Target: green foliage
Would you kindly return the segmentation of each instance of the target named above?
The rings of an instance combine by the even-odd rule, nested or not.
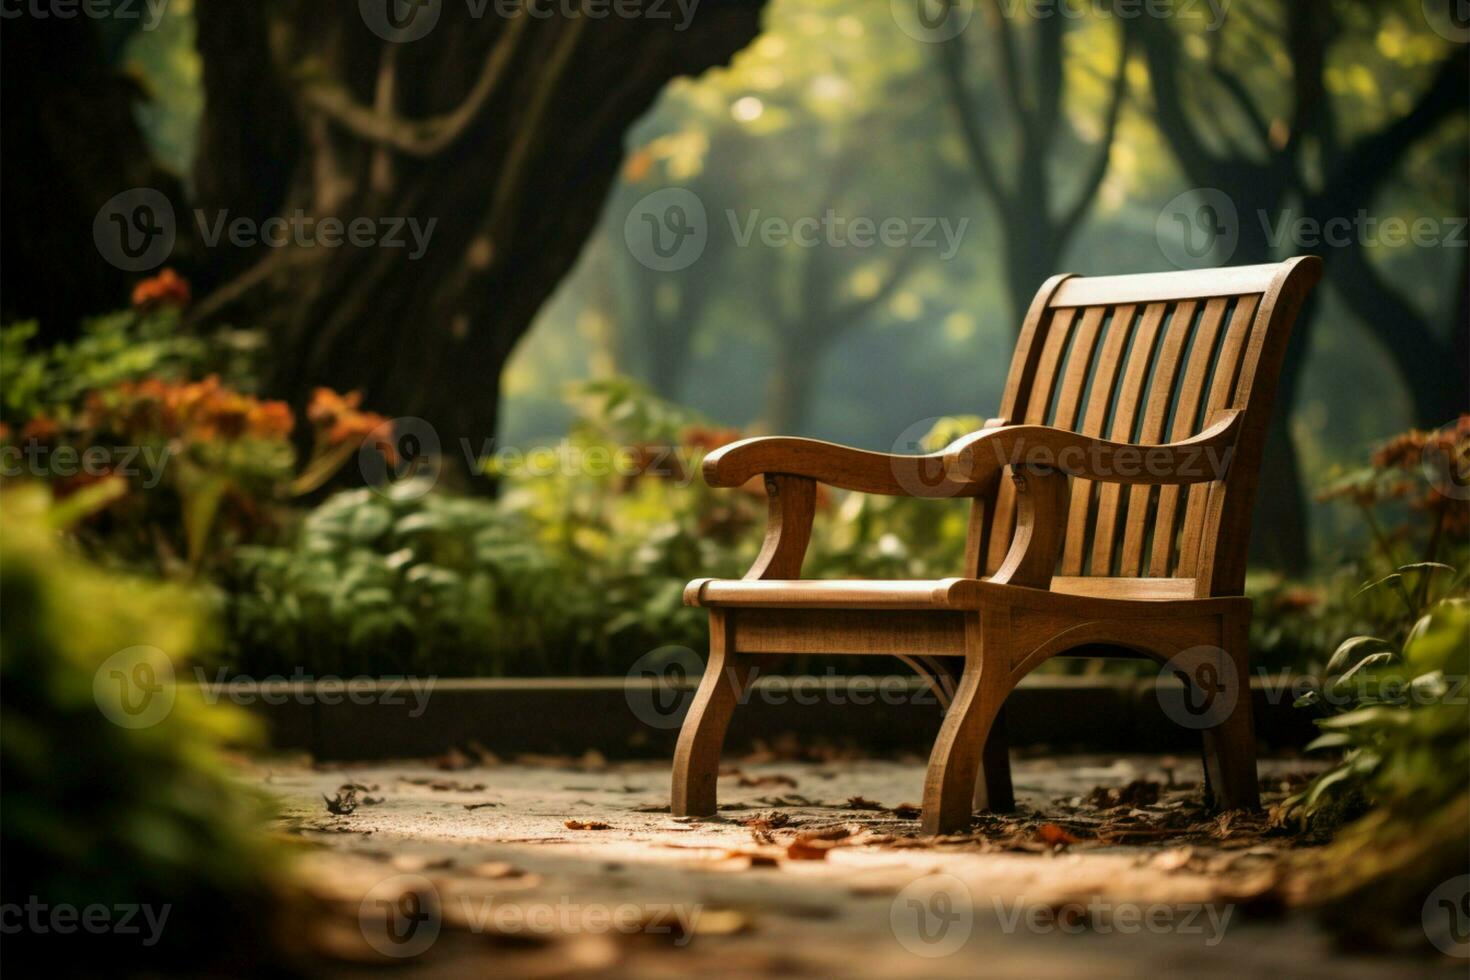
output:
[[[1308,749],[1341,751],[1343,759],[1287,804],[1290,810],[1307,819],[1321,812],[1332,813],[1356,796],[1409,815],[1441,805],[1470,786],[1470,712],[1467,708],[1467,680],[1470,676],[1470,599],[1458,594],[1439,599],[1420,615],[1407,617],[1412,625],[1403,641],[1361,634],[1341,642],[1326,665],[1319,688],[1298,700],[1301,707],[1315,706],[1331,713],[1316,722],[1324,731]]]
[[[501,512],[492,502],[418,492],[423,488],[405,482],[382,494],[366,489],[337,494],[307,516],[292,547],[241,547],[228,587],[240,591],[224,603],[231,642],[241,655],[240,665],[258,675],[304,669],[315,674],[402,673],[492,674],[547,673],[567,668],[549,659],[559,654],[575,660],[585,652],[588,638],[577,635],[588,614],[575,608],[576,590],[566,586],[576,571],[537,544],[531,524]]]
[[[235,666],[250,672],[381,673],[429,672],[453,675],[617,674],[649,650],[669,645],[704,648],[707,629],[702,611],[682,604],[682,588],[692,577],[743,575],[759,546],[766,508],[762,488],[711,491],[696,474],[704,452],[740,434],[707,427],[697,415],[657,398],[623,378],[576,387],[568,398],[580,413],[562,443],[526,453],[501,453],[484,463],[503,483],[497,501],[461,498],[413,482],[337,494],[308,514],[290,547],[241,547],[221,594]],[[806,571],[811,576],[921,577],[954,574],[961,566],[969,501],[902,500],[823,492]],[[945,420],[934,439],[971,426],[972,420]]]
[[[1458,596],[1439,600],[1416,621],[1401,644],[1375,637],[1355,636],[1340,645],[1331,660],[1316,704],[1327,703],[1334,713],[1318,722],[1324,733],[1308,748],[1341,752],[1341,760],[1284,805],[1284,814],[1332,830],[1351,817],[1324,851],[1305,859],[1312,893],[1336,928],[1359,945],[1423,945],[1424,900],[1437,885],[1469,870],[1464,833],[1470,817],[1470,688],[1470,600]]]
[[[179,310],[169,306],[144,315],[127,309],[86,320],[77,340],[39,351],[31,348],[38,324],[27,321],[0,328],[0,417],[11,426],[42,416],[63,422],[79,411],[85,392],[151,376],[174,379],[201,368],[207,359],[207,344],[179,330]]]
[[[173,687],[166,672],[182,670],[203,638],[204,621],[193,598],[181,589],[105,572],[66,551],[52,527],[58,518],[42,489],[35,486],[7,491],[0,517],[0,603],[5,611],[0,639],[0,756],[5,776],[0,832],[5,856],[3,902],[24,905],[32,895],[53,906],[140,903],[169,908],[162,942],[151,950],[155,956],[200,958],[265,948],[258,935],[269,915],[281,861],[262,831],[263,803],[231,781],[221,761],[222,749],[254,741],[256,729],[238,709],[206,704],[189,686]],[[67,935],[68,949],[94,942],[127,957],[150,952],[140,947],[142,935]],[[151,695],[113,683],[113,666],[127,679],[142,669],[160,685]],[[172,706],[144,727],[126,727],[111,718],[152,720],[156,708],[148,698],[172,698]],[[145,714],[128,713],[140,703]]]

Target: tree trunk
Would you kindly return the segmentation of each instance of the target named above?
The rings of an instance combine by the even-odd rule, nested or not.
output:
[[[768,384],[765,417],[768,432],[780,435],[801,435],[805,433],[818,370],[827,346],[802,343],[793,340],[778,346],[773,373]],[[787,332],[793,339],[797,334],[796,329]]]
[[[154,162],[133,116],[134,102],[144,97],[137,84],[109,64],[93,17],[7,17],[0,41],[3,80],[0,84],[0,112],[5,122],[5,165],[0,170],[0,195],[5,203],[4,221],[0,223],[0,249],[4,256],[4,282],[0,294],[0,320],[39,319],[41,342],[49,344],[74,336],[80,318],[126,305],[136,275],[108,261],[93,234],[99,212],[113,196],[132,188],[155,188],[171,201],[180,200],[178,179]]]
[[[621,136],[673,77],[724,62],[756,34],[760,0],[698,10],[683,31],[670,20],[555,16],[550,18],[473,16],[469,5],[442,4],[437,25],[418,41],[386,42],[366,28],[355,4],[240,5],[236,0],[199,0],[199,39],[208,90],[198,171],[206,222],[219,221],[213,207],[237,216],[303,216],[303,228],[327,218],[371,221],[370,245],[215,246],[208,266],[226,274],[218,289],[198,305],[199,319],[255,325],[269,332],[274,358],[268,390],[300,402],[314,385],[363,390],[365,404],[378,411],[421,419],[433,429],[446,456],[457,457],[464,439],[476,446],[495,433],[501,368],[542,304],[575,260],[599,215],[622,155]]]

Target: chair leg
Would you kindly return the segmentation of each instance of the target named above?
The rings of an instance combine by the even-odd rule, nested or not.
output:
[[[721,749],[732,714],[747,686],[751,669],[751,659],[730,651],[728,623],[724,611],[712,610],[710,616],[710,655],[702,679],[681,729],[674,758],[671,801],[672,816],[712,816],[717,810],[717,781]]]
[[[967,655],[961,680],[932,751],[926,775],[923,801],[922,832],[927,835],[954,833],[968,829],[979,775],[982,750],[1005,695],[1006,665],[1002,650],[991,650],[988,665],[982,643],[980,616],[974,615],[966,620]],[[986,618],[994,615],[987,609]]]
[[[1007,812],[1016,809],[1009,754],[1010,747],[1007,729],[1007,710],[1002,706],[998,711],[985,741],[981,756],[980,773],[976,781],[972,809],[978,811]]]
[[[1236,684],[1236,697],[1230,714],[1219,726],[1203,731],[1206,777],[1213,791],[1213,804],[1220,809],[1257,809],[1260,805],[1249,668],[1249,614],[1227,616],[1224,623],[1223,646],[1234,667],[1234,678],[1226,682]]]

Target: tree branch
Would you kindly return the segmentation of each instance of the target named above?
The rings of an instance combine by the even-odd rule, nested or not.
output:
[[[353,134],[367,141],[382,144],[410,156],[429,157],[437,155],[458,140],[469,128],[499,86],[531,18],[523,14],[512,19],[490,47],[480,73],[466,98],[451,113],[420,120],[406,119],[393,112],[367,107],[356,102],[346,88],[337,83],[314,82],[303,86],[300,97],[307,106],[324,114]]]
[[[1383,128],[1356,140],[1345,151],[1338,167],[1329,178],[1320,197],[1332,207],[1346,200],[1370,200],[1414,144],[1448,117],[1465,111],[1467,100],[1467,78],[1470,74],[1470,48],[1461,45],[1440,64],[1431,83],[1408,112]]]
[[[958,122],[967,153],[985,191],[1000,206],[1005,207],[1008,194],[994,163],[979,123],[977,113],[966,84],[965,73],[965,51],[961,35],[939,44],[938,60],[948,96],[948,101]]]
[[[1191,113],[1185,108],[1182,93],[1183,74],[1179,66],[1179,38],[1175,30],[1159,18],[1142,17],[1130,22],[1143,47],[1148,66],[1156,117],[1160,127],[1190,179],[1197,184],[1207,184],[1218,171],[1219,163],[1194,126]]]
[[[1003,87],[1016,124],[1023,129],[1028,125],[1029,112],[1024,93],[1024,81],[1012,26],[1004,11],[1001,0],[991,0],[990,19],[1001,58]]]
[[[1077,200],[1056,225],[1056,240],[1059,251],[1063,251],[1095,199],[1109,166],[1111,151],[1115,139],[1122,108],[1127,96],[1127,69],[1131,45],[1129,35],[1125,31],[1121,33],[1119,59],[1107,112],[1103,135],[1097,156],[1083,183]]]

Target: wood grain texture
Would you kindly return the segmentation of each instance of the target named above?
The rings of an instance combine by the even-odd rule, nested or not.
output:
[[[768,501],[768,523],[762,549],[744,578],[755,580],[773,578],[799,578],[804,558],[810,539],[815,512],[815,483],[812,479],[780,474],[766,476],[765,485]]]

